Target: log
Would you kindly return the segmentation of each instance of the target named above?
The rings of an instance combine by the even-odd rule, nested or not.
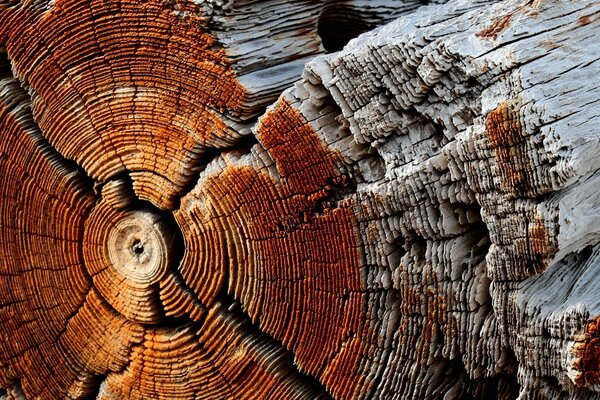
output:
[[[390,1],[114,0],[0,1],[0,384],[13,399],[361,398],[600,399],[600,230],[600,137],[598,133],[600,2],[585,0],[469,0],[433,1]]]

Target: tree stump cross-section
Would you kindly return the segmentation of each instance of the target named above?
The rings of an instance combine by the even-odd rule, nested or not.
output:
[[[600,230],[600,136],[597,131],[600,90],[600,2],[585,0],[315,1],[183,0],[0,0],[0,383],[9,399],[186,399],[245,398],[268,399],[365,398],[600,399]]]

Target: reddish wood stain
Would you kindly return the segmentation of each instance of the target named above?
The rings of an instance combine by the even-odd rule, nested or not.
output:
[[[501,33],[510,27],[512,19],[516,14],[524,13],[528,14],[532,18],[536,16],[541,2],[540,0],[529,0],[525,5],[520,6],[506,14],[495,19],[489,27],[477,33],[476,36],[486,39],[491,39],[495,40]]]
[[[277,103],[276,107],[265,115],[260,122],[257,137],[268,151],[275,161],[279,172],[284,179],[289,190],[295,193],[312,194],[328,185],[328,181],[335,180],[342,184],[345,178],[336,171],[334,154],[323,146],[316,134],[310,126],[304,119],[298,110],[294,109],[288,102],[282,99]]]
[[[321,207],[338,185],[346,185],[346,180],[335,166],[336,156],[323,145],[303,116],[285,101],[281,101],[262,119],[258,131],[258,138],[276,162],[280,177],[279,181],[252,166],[230,166],[204,184],[201,197],[210,199],[203,213],[194,214],[193,218],[179,216],[178,220],[200,218],[201,222],[194,226],[196,242],[212,243],[210,268],[223,272],[223,276],[229,276],[228,291],[243,303],[246,311],[262,330],[280,341],[294,353],[301,370],[320,379],[338,397],[356,397],[358,388],[365,390],[364,376],[360,372],[361,359],[367,357],[369,345],[377,341],[362,311],[366,300],[363,290],[356,219],[351,202],[331,208]],[[182,273],[194,291],[205,292],[204,281],[184,262]],[[223,227],[230,227],[236,245],[228,245]],[[190,246],[200,249],[204,244]]]
[[[90,290],[90,279],[84,267],[78,243],[86,214],[93,205],[93,196],[81,192],[81,177],[63,167],[37,143],[32,121],[16,107],[19,103],[11,100],[9,104],[0,99],[0,198],[0,271],[0,351],[3,367],[0,371],[0,384],[7,388],[17,381],[28,398],[64,398],[63,382],[78,380],[77,370],[87,352],[95,348],[95,333],[103,328],[97,325],[90,335],[82,335],[84,327],[74,315],[85,308],[87,303],[86,295]],[[95,360],[88,359],[90,368],[106,371],[105,358],[94,353]],[[118,365],[122,360],[114,358],[111,365]],[[82,388],[89,387],[91,382],[81,382]],[[101,353],[108,356],[110,348]]]
[[[593,20],[589,17],[591,16],[581,16],[578,20],[579,25],[586,25],[588,24]]]
[[[512,18],[515,13],[511,13],[497,19],[487,28],[477,33],[476,36],[484,38],[491,38],[495,40],[499,34],[509,27]]]
[[[587,324],[584,330],[584,340],[575,346],[576,359],[574,366],[580,373],[575,381],[576,385],[583,387],[587,387],[600,384],[600,316]]]
[[[517,102],[504,102],[489,113],[486,120],[486,134],[497,161],[502,190],[516,197],[527,197],[535,195],[536,179],[536,163],[529,154],[525,142],[527,137],[521,124]],[[548,258],[556,252],[555,239],[551,238],[548,232],[543,217],[537,216],[526,232],[527,244],[526,254],[524,254],[526,263],[532,274],[540,273],[546,268]]]
[[[516,196],[522,197],[527,195],[533,188],[535,165],[523,144],[526,135],[522,128],[517,104],[504,102],[488,114],[486,121],[486,134],[497,159],[497,163],[502,181],[503,189]]]
[[[548,254],[551,246],[548,239],[548,235],[545,223],[542,217],[537,216],[534,222],[529,231],[529,236],[530,246],[531,252],[541,254]]]

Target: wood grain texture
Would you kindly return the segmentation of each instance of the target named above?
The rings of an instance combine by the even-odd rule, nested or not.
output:
[[[600,398],[600,255],[600,169],[598,124],[600,3],[586,0],[480,0],[422,1],[264,1],[240,0],[0,1],[0,384],[12,399],[175,399],[179,398],[366,399],[593,399]]]

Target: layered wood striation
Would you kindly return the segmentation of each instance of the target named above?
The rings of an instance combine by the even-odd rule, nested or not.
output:
[[[374,341],[373,332],[364,322],[365,297],[361,292],[359,235],[351,202],[338,211],[327,208],[338,192],[349,190],[350,183],[339,168],[339,158],[319,140],[313,127],[289,101],[282,101],[260,121],[256,136],[264,143],[245,151],[256,116],[299,76],[307,60],[324,51],[318,23],[326,5],[307,1],[289,5],[279,1],[257,2],[127,1],[0,2],[2,125],[2,287],[2,383],[11,398],[185,398],[194,397],[315,398],[364,394],[368,376],[356,367]],[[395,14],[388,13],[394,6],[370,12],[372,25],[418,7],[397,2]]]
[[[241,302],[245,311],[263,330],[294,352],[296,362],[302,370],[322,381],[335,396],[354,397],[364,391],[366,374],[357,368],[374,338],[369,326],[364,324],[364,306],[366,302],[361,283],[360,254],[357,242],[356,220],[351,202],[334,208],[323,204],[332,200],[336,192],[344,189],[346,177],[336,168],[336,156],[320,142],[312,127],[288,99],[283,98],[261,119],[256,131],[261,144],[254,147],[248,155],[228,154],[210,164],[195,189],[183,199],[176,217],[182,229],[188,251],[181,265],[182,275],[206,305],[213,303],[224,289]],[[204,280],[206,275],[223,279]]]
[[[79,170],[69,167],[42,137],[32,118],[27,95],[13,79],[6,78],[2,80],[1,114],[2,143],[0,148],[2,207],[2,271],[0,278],[3,293],[0,311],[2,351],[2,386],[9,388],[13,396],[25,395],[29,397],[58,398],[68,395],[73,397],[89,395],[94,389],[98,375],[122,368],[127,364],[129,347],[141,337],[142,328],[113,312],[91,284],[80,249],[85,220],[94,202],[87,179]]]
[[[49,142],[64,156],[82,166],[93,179],[105,182],[124,172],[130,173],[138,196],[152,201],[163,208],[172,208],[176,202],[176,197],[190,182],[198,168],[203,154],[210,148],[230,147],[240,135],[228,129],[219,112],[226,109],[236,111],[243,101],[244,92],[229,68],[227,58],[222,50],[214,49],[215,39],[206,33],[200,18],[178,16],[172,9],[159,0],[147,3],[107,1],[88,2],[60,1],[44,6],[33,4],[9,7],[2,12],[2,31],[15,74],[25,84],[32,95],[33,116]]]
[[[219,398],[250,398],[254,399],[275,398],[325,399],[330,397],[311,382],[296,372],[289,355],[263,335],[257,334],[249,324],[226,308],[223,304],[217,304],[211,310],[201,325],[183,324],[175,329],[161,328],[147,329],[142,342],[132,348],[129,367],[122,372],[110,374],[100,387],[97,399],[130,398],[155,398],[159,399],[190,398],[208,399]]]
[[[590,1],[460,0],[418,8],[419,1],[123,1],[58,0],[31,2],[0,1],[0,383],[10,398],[165,398],[565,398],[599,398],[599,266],[600,142],[597,134],[599,5]]]
[[[505,2],[495,5],[464,1],[450,3],[429,13],[426,8],[361,37],[340,53],[313,61],[295,91],[306,91],[309,103],[324,99],[338,107],[337,129],[317,129],[323,140],[341,149],[347,170],[356,183],[355,203],[365,270],[363,284],[377,307],[376,329],[385,340],[379,360],[381,367],[370,371],[377,383],[373,392],[376,397],[423,398],[438,397],[521,398],[596,398],[594,322],[597,317],[595,247],[599,241],[595,229],[578,221],[592,216],[597,205],[597,140],[593,121],[598,117],[589,107],[597,102],[598,88],[589,70],[597,64],[594,37],[596,6],[587,2]]]

